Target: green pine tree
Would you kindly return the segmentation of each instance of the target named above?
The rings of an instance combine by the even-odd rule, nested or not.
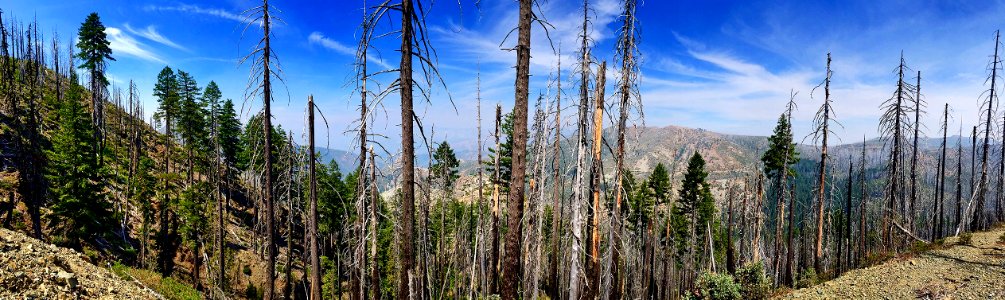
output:
[[[482,163],[486,168],[486,174],[494,174],[495,170],[495,156],[499,155],[499,174],[498,182],[501,194],[505,194],[509,189],[509,184],[511,175],[511,171],[513,146],[513,132],[514,114],[511,112],[504,115],[500,127],[500,134],[505,138],[500,142],[499,149],[489,147],[488,159]]]
[[[708,248],[705,242],[708,238],[708,231],[709,227],[714,233],[718,227],[718,222],[715,218],[716,214],[715,201],[711,193],[709,184],[707,180],[708,173],[705,169],[705,162],[702,156],[696,152],[689,160],[686,172],[681,182],[681,187],[679,191],[679,199],[674,205],[671,211],[672,230],[674,235],[674,239],[677,243],[679,251],[689,250],[693,253],[701,254]]]
[[[434,180],[440,188],[446,191],[452,190],[454,184],[459,177],[458,170],[459,162],[453,150],[447,142],[445,141],[439,143],[433,155],[434,163],[431,167],[431,172]]]
[[[788,176],[793,176],[794,172],[791,167],[798,159],[799,154],[796,149],[796,145],[793,141],[791,127],[784,113],[779,118],[776,126],[773,135],[768,138],[769,144],[769,148],[763,155],[761,159],[764,165],[764,173],[771,178],[778,178],[782,173],[784,169],[788,169]]]
[[[83,242],[107,234],[115,224],[115,219],[111,211],[111,203],[107,202],[101,183],[106,175],[106,171],[100,167],[95,159],[97,154],[94,146],[97,142],[94,138],[94,129],[81,102],[84,91],[81,86],[74,85],[67,91],[66,100],[61,103],[59,111],[59,127],[52,137],[52,150],[46,152],[49,162],[46,177],[50,183],[50,192],[54,199],[48,219],[53,232],[59,235],[64,244],[79,249]]]
[[[219,121],[219,130],[218,134],[221,148],[221,153],[225,164],[230,168],[236,167],[238,153],[242,152],[241,134],[242,136],[241,124],[236,113],[232,99],[227,99],[218,111],[218,116],[214,117]]]

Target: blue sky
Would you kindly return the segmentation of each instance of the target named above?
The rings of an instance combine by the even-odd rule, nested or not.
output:
[[[678,125],[734,134],[769,135],[792,89],[797,91],[796,138],[806,135],[813,114],[821,102],[822,92],[810,92],[823,79],[826,53],[833,53],[832,95],[838,120],[844,125],[835,132],[845,142],[855,142],[864,135],[875,138],[880,103],[895,91],[895,68],[902,49],[910,67],[922,72],[922,92],[931,112],[924,120],[929,136],[936,136],[942,104],[948,102],[954,108],[952,122],[969,127],[977,121],[977,103],[982,92],[996,30],[1003,26],[1005,7],[1001,1],[640,1],[638,12],[641,32],[642,74],[639,81],[647,126]],[[69,41],[89,11],[98,12],[107,28],[116,60],[107,68],[113,84],[123,86],[135,79],[149,115],[157,105],[151,91],[158,71],[166,65],[191,73],[201,86],[216,80],[227,98],[233,98],[246,116],[260,109],[260,99],[243,99],[249,66],[236,64],[262,33],[255,25],[244,31],[242,12],[258,3],[246,0],[123,1],[3,0],[4,17],[37,18],[40,24]],[[484,131],[488,135],[494,103],[512,107],[515,53],[501,49],[511,47],[516,37],[504,42],[503,38],[516,23],[516,1],[506,0],[482,0],[479,8],[471,1],[435,1],[426,21],[447,89],[433,88],[429,102],[416,100],[418,112],[435,134],[434,140],[448,139],[456,148],[475,149],[475,76],[481,71]],[[321,144],[340,149],[351,148],[351,120],[358,115],[353,87],[351,65],[364,1],[308,1],[272,0],[284,22],[276,28],[273,44],[282,64],[286,84],[276,87],[275,120],[302,138],[307,94],[313,94],[328,121],[328,134],[321,133]],[[543,14],[554,27],[549,30],[554,48],[561,48],[561,56],[553,52],[540,26],[533,31],[531,100],[539,94],[552,95],[549,78],[561,57],[567,106],[577,93],[570,76],[581,18],[581,1],[542,1]],[[589,33],[596,43],[593,52],[598,59],[612,61],[619,8],[618,0],[591,0],[593,24]],[[389,146],[398,144],[398,100],[396,94],[387,98],[374,124],[376,131],[390,137],[382,141]],[[399,61],[393,34],[377,43],[371,70],[383,69]],[[562,118],[573,119],[576,110],[566,107]],[[382,23],[384,33],[401,21]]]

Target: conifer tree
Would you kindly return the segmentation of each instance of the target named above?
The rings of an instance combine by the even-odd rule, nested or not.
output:
[[[690,288],[694,283],[694,276],[698,270],[697,266],[702,260],[700,255],[714,250],[707,247],[704,242],[716,234],[708,230],[717,228],[715,201],[712,195],[710,185],[707,181],[708,174],[705,168],[705,161],[699,153],[695,152],[688,161],[688,165],[679,191],[679,198],[671,210],[671,218],[673,234],[678,246],[678,255],[684,255],[685,275],[684,286]],[[712,263],[710,260],[705,263]]]
[[[96,153],[93,124],[88,120],[85,110],[81,104],[83,88],[74,84],[67,92],[66,100],[62,101],[59,111],[59,127],[52,138],[52,150],[45,152],[50,162],[46,176],[50,184],[50,192],[55,198],[49,215],[50,227],[61,236],[65,244],[78,249],[86,242],[92,238],[100,237],[108,232],[115,223],[111,210],[111,204],[107,202],[101,184],[106,171],[99,166],[95,157]]]
[[[787,285],[791,283],[791,279],[787,277],[788,271],[780,272],[782,265],[781,261],[782,235],[783,222],[785,214],[786,179],[795,175],[795,171],[790,168],[798,159],[798,153],[795,146],[790,122],[791,114],[795,104],[790,99],[790,104],[785,113],[779,116],[773,135],[768,138],[769,148],[761,157],[764,173],[773,180],[777,197],[777,206],[775,220],[776,224],[773,267],[776,273],[776,279],[784,275],[785,280],[778,280]],[[796,93],[792,93],[793,100]]]
[[[114,61],[111,48],[105,32],[105,27],[102,23],[97,13],[91,12],[78,29],[78,40],[76,45],[79,51],[76,55],[83,63],[77,67],[88,70],[90,78],[92,113],[92,123],[94,127],[95,146],[96,158],[100,162],[101,150],[103,146],[103,92],[109,83],[104,74],[107,61]]]

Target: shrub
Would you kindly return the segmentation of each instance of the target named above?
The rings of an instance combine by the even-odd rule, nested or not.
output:
[[[805,288],[810,287],[814,285],[818,282],[818,277],[816,272],[814,268],[808,268],[799,274],[796,281],[796,288]]]
[[[262,299],[262,294],[253,284],[249,283],[248,284],[244,292],[246,300],[247,299]]]
[[[698,294],[695,298],[699,299],[724,300],[737,299],[741,299],[740,289],[740,285],[734,282],[733,277],[727,274],[706,273],[702,275],[697,284]]]
[[[1003,233],[998,239],[998,243],[1001,244],[1005,245],[1005,233]]]
[[[972,245],[972,233],[968,232],[959,235],[958,243],[956,244],[965,245]]]
[[[771,288],[771,284],[764,271],[764,267],[762,261],[754,264],[750,264],[741,268],[736,272],[735,279],[740,286],[740,292],[744,299],[767,299],[770,293]]]
[[[248,265],[244,265],[242,270],[243,272],[246,276],[250,276],[252,272],[250,266]]]

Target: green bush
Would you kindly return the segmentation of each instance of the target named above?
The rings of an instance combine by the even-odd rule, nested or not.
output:
[[[740,289],[740,285],[733,281],[733,277],[727,274],[706,273],[702,275],[697,284],[697,295],[695,295],[697,299],[722,300],[741,299]]]
[[[159,288],[156,290],[168,299],[189,299],[196,300],[202,298],[198,291],[191,286],[176,280],[172,277],[162,278]]]
[[[741,268],[736,272],[735,279],[740,286],[740,291],[744,299],[767,299],[770,293],[771,288],[771,284],[765,273],[762,261],[754,264],[750,264]]]
[[[958,243],[956,244],[965,245],[972,245],[972,233],[968,232],[959,235]]]
[[[814,268],[809,268],[798,274],[796,282],[796,288],[805,288],[810,287],[818,283],[818,277],[816,272]]]
[[[250,266],[248,265],[244,265],[242,270],[243,272],[246,276],[250,276],[252,272]]]
[[[247,299],[262,299],[263,294],[254,285],[250,283],[249,282],[244,292],[246,300]]]

